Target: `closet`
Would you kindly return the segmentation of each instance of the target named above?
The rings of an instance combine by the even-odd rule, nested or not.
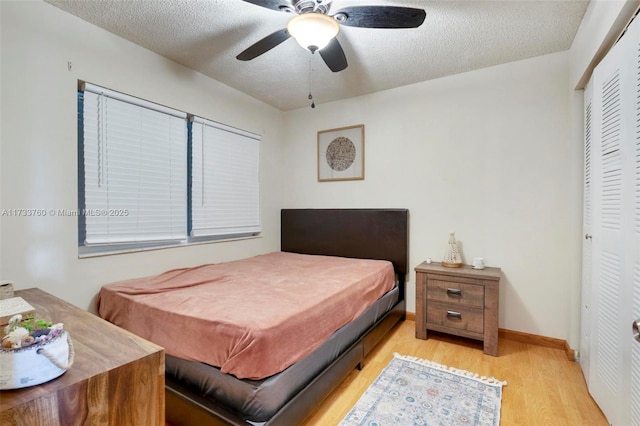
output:
[[[580,352],[580,362],[591,394],[611,424],[640,426],[640,340],[633,335],[632,326],[636,320],[640,320],[640,18],[635,18],[625,33],[595,69],[584,94],[584,174],[582,318]]]

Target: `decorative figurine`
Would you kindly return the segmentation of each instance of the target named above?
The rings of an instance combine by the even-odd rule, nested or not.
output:
[[[442,266],[449,267],[461,267],[463,264],[462,260],[457,244],[455,237],[455,232],[450,232],[449,241],[448,243],[449,247],[448,251],[444,258],[442,262]]]

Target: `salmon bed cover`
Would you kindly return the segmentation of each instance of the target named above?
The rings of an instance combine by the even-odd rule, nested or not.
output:
[[[395,285],[393,265],[389,261],[274,252],[241,260],[173,270],[154,276],[124,281],[106,285],[101,289],[98,299],[98,312],[101,317],[152,342],[164,347],[167,354],[212,365],[241,379],[261,379],[280,372],[318,348],[332,333],[353,320]]]

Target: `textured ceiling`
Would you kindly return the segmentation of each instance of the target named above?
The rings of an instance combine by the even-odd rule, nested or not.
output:
[[[588,4],[586,0],[525,1],[515,0],[490,1],[360,0],[334,0],[332,10],[354,5],[389,5],[422,8],[427,12],[424,24],[416,29],[366,29],[342,26],[338,38],[345,52],[349,66],[346,70],[336,73],[330,72],[318,54],[312,55],[291,39],[249,62],[237,61],[236,55],[263,37],[285,27],[291,15],[236,0],[44,0],[55,6],[161,55],[202,73],[282,110],[288,110],[309,105],[308,94],[311,86],[316,104],[355,96],[500,64],[569,49]]]

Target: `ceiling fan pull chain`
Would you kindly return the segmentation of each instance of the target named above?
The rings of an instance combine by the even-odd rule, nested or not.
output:
[[[313,100],[313,96],[312,96],[311,92],[309,92],[308,99],[311,100],[311,108],[315,108],[315,104]]]
[[[309,92],[308,99],[311,100],[311,108],[315,108],[315,102],[313,101],[312,90],[312,66],[311,61],[313,57],[312,55],[309,60]]]

